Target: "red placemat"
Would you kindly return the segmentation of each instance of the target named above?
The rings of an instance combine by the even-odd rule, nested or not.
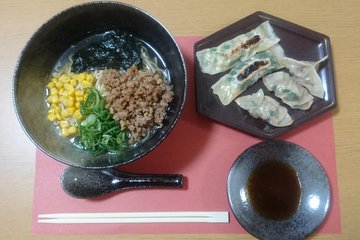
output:
[[[120,168],[124,171],[139,173],[179,173],[185,175],[185,185],[183,189],[153,189],[131,190],[117,193],[93,200],[84,200],[71,198],[62,191],[59,178],[63,170],[66,166],[52,159],[37,149],[36,155],[36,167],[33,210],[32,230],[33,234],[61,235],[68,234],[120,234],[143,233],[151,234],[168,233],[244,233],[245,231],[237,222],[232,214],[227,200],[226,187],[227,176],[231,167],[237,156],[247,148],[261,140],[215,122],[196,114],[193,72],[193,44],[201,37],[178,37],[177,41],[183,53],[187,67],[189,88],[186,104],[180,119],[175,128],[160,146],[141,159]],[[37,224],[37,214],[88,212],[137,212],[139,211],[228,211],[230,215],[230,223],[206,223],[128,224]],[[282,137],[282,139],[294,142],[306,148],[318,158],[324,167],[329,177],[332,191],[332,200],[329,214],[323,225],[319,228],[318,233],[339,233],[341,229],[338,192],[337,185],[334,137],[331,112],[317,118]]]

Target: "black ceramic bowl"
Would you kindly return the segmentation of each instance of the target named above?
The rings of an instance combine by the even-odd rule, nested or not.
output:
[[[259,239],[281,240],[284,239],[304,239],[318,228],[324,221],[328,213],[331,202],[331,192],[329,180],[325,170],[317,158],[304,148],[294,143],[285,141],[264,141],[250,147],[238,156],[231,169],[228,177],[227,192],[230,205],[234,215],[240,224],[251,234]],[[284,217],[284,212],[289,210],[289,199],[293,205],[296,194],[296,187],[293,183],[289,169],[294,170],[294,176],[299,185],[300,191],[298,197],[299,202],[293,212]],[[262,190],[252,195],[249,186],[256,186],[256,190]],[[264,180],[254,184],[254,175],[257,171],[256,179]],[[284,165],[288,167],[284,173]],[[262,168],[261,173],[258,167]],[[281,167],[279,171],[279,163]]]
[[[99,168],[112,167],[128,163],[140,158],[160,144],[174,127],[185,103],[187,85],[185,65],[182,55],[174,39],[164,26],[152,16],[136,7],[121,3],[113,2],[93,2],[72,7],[57,14],[37,30],[28,42],[21,54],[15,71],[13,83],[13,98],[16,114],[23,129],[36,146],[52,158],[69,165],[90,168]],[[59,135],[51,122],[47,121],[47,107],[45,101],[46,97],[45,86],[49,80],[50,73],[59,59],[69,48],[85,38],[112,30],[125,31],[146,42],[160,55],[169,73],[174,92],[174,99],[171,104],[162,128],[156,131],[154,135],[139,146],[119,154],[104,154],[95,156],[72,145],[70,141]]]

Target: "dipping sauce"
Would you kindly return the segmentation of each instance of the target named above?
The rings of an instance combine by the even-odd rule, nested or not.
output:
[[[274,220],[284,220],[292,216],[297,210],[299,205],[301,192],[300,188],[300,184],[295,171],[289,164],[280,161],[270,160],[256,167],[249,177],[247,184],[248,193],[250,200],[250,202],[258,213],[264,217]]]

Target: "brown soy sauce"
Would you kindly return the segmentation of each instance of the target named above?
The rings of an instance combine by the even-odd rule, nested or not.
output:
[[[292,216],[298,209],[301,194],[300,185],[296,172],[289,164],[275,160],[269,160],[257,166],[251,174],[247,183],[248,194],[252,205],[257,212],[264,217],[273,220],[285,220]]]

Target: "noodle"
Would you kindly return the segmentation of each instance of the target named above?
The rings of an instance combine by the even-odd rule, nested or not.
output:
[[[170,79],[168,77],[169,75],[167,70],[165,71],[162,69],[158,67],[158,60],[155,56],[154,59],[151,59],[146,48],[142,46],[141,51],[141,55],[143,63],[143,67],[144,67],[154,73],[160,74],[159,75],[163,78],[161,79],[166,80]]]
[[[103,73],[106,70],[96,70],[93,72],[93,76],[94,76],[96,80],[95,87],[99,92],[102,97],[106,97],[109,93],[106,89],[103,83],[102,79]]]

